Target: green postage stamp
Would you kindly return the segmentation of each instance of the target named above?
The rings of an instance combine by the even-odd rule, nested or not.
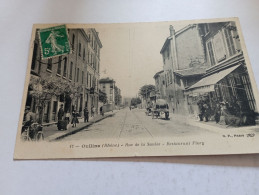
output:
[[[70,46],[68,38],[67,30],[65,25],[60,25],[62,26],[57,26],[39,30],[39,34],[41,46],[41,50],[42,58],[44,59],[52,57],[70,53]]]

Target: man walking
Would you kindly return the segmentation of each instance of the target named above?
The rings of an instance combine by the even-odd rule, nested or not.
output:
[[[197,101],[198,109],[199,113],[198,114],[200,121],[203,121],[204,113],[204,109],[203,105],[204,103],[202,99],[200,98],[198,102]]]
[[[89,122],[89,112],[87,108],[87,105],[84,109],[84,122],[87,122],[85,121]]]
[[[64,112],[63,108],[63,104],[61,104],[61,106],[58,112],[58,123],[57,124],[58,130],[62,130],[60,129],[66,130],[67,128],[67,126],[66,121],[63,121]]]
[[[101,105],[100,110],[100,115],[104,116],[103,107]]]
[[[58,121],[61,121],[62,120],[64,115],[63,104],[61,104],[61,106],[58,112]]]

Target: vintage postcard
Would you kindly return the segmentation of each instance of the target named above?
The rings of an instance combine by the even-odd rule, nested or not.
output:
[[[54,159],[77,158],[117,157],[150,156],[208,155],[259,153],[259,96],[251,66],[249,60],[238,18],[217,19],[169,22],[113,24],[37,24],[33,25],[28,65],[14,155],[14,159]]]

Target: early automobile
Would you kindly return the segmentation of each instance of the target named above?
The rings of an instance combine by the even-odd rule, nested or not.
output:
[[[157,99],[152,109],[152,118],[162,118],[163,115],[165,119],[168,120],[169,118],[169,107],[167,102],[163,99]]]

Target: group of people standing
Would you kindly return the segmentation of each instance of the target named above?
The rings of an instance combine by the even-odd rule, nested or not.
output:
[[[205,98],[201,98],[203,99],[200,99],[197,103],[199,111],[199,114],[198,114],[200,121],[206,120],[204,121],[207,122],[208,122],[209,118],[210,110],[210,106],[208,102]]]
[[[63,108],[63,104],[62,104],[58,112],[58,128],[59,130],[62,129],[66,130],[67,129],[67,125],[70,123],[70,119],[71,121],[72,127],[76,127],[76,124],[79,123],[78,117],[80,116],[78,112],[74,109],[71,114],[71,116],[69,111],[65,113]],[[83,111],[84,117],[84,123],[89,122],[89,112],[87,106],[86,106]],[[96,110],[94,106],[92,106],[91,109],[91,117],[94,117],[95,115]],[[100,114],[103,115],[103,109],[104,108],[100,107]]]
[[[59,130],[64,129],[62,130],[66,130],[67,129],[67,125],[69,124],[71,118],[71,121],[72,127],[76,127],[76,124],[80,122],[79,121],[78,118],[79,114],[75,109],[73,110],[71,116],[69,111],[65,113],[63,107],[63,103],[60,107],[59,111],[58,112],[58,123],[57,125]],[[72,119],[71,117],[72,115]]]
[[[238,101],[234,99],[230,102],[224,101],[220,102],[216,101],[212,101],[212,103],[210,103],[208,98],[204,97],[203,97],[199,99],[197,103],[199,111],[199,120],[202,121],[208,122],[208,121],[210,117],[214,117],[216,123],[219,123],[222,117],[224,116],[226,122],[227,119],[226,118],[231,116],[232,117],[240,117],[241,115],[241,106]]]

